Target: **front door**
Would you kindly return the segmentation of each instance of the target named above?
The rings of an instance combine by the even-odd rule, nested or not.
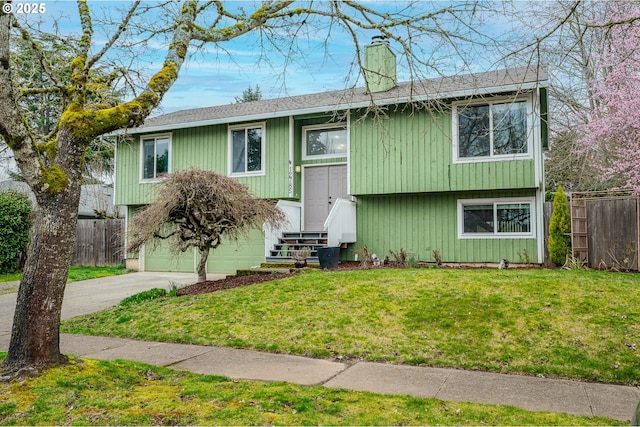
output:
[[[337,198],[346,198],[348,194],[347,181],[347,165],[331,165],[327,166],[315,166],[305,168],[304,191],[304,231],[320,231],[324,229],[324,223],[334,203]]]

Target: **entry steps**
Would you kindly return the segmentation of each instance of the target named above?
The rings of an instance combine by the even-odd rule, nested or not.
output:
[[[322,247],[326,247],[328,237],[326,231],[305,231],[301,232],[285,232],[279,239],[278,243],[274,245],[274,248],[270,250],[270,254],[266,259],[267,262],[282,262],[288,260],[293,260],[297,252],[306,249],[310,250],[310,254],[307,258],[307,263],[318,263],[318,257],[317,250]]]

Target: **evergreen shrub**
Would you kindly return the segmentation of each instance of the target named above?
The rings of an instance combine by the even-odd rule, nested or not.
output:
[[[550,259],[555,265],[560,266],[564,265],[567,259],[567,255],[571,255],[571,220],[566,197],[561,186],[558,186],[558,190],[554,196],[552,213],[549,226],[548,250]]]
[[[31,225],[30,215],[31,213],[31,203],[28,197],[21,193],[14,191],[8,191],[4,192],[0,192],[0,274],[15,272],[20,266],[21,255],[25,250],[29,241],[29,233]]]

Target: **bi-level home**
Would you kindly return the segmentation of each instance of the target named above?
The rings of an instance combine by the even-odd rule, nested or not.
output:
[[[381,256],[403,249],[420,261],[433,261],[436,251],[443,262],[466,263],[543,261],[543,152],[547,142],[547,75],[543,68],[533,66],[403,83],[396,83],[395,58],[387,42],[378,40],[365,47],[367,87],[180,111],[148,119],[144,126],[129,130],[131,141],[118,143],[116,155],[116,204],[126,205],[128,217],[155,199],[156,187],[166,173],[193,167],[212,170],[244,182],[256,196],[276,201],[290,219],[284,230],[254,230],[241,242],[225,242],[209,256],[208,272],[231,272],[260,264],[269,258],[290,255],[292,250],[304,245],[315,251],[320,246],[340,247],[340,259],[353,260],[358,249],[364,246]],[[165,245],[148,245],[138,253],[128,255],[128,266],[151,271],[194,271],[199,257],[196,250],[175,256]]]

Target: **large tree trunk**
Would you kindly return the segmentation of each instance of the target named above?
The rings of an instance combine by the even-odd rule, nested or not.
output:
[[[76,151],[83,149],[75,147],[70,137],[67,135],[65,143],[60,144],[59,153],[67,151],[66,161],[59,165],[67,179],[62,191],[55,187],[65,180],[59,174],[56,182],[42,184],[36,194],[38,205],[35,222],[32,228],[26,263],[19,289],[8,355],[2,365],[3,369],[11,374],[25,368],[44,368],[61,364],[68,360],[60,352],[59,331],[62,303],[69,270],[75,246],[80,187],[81,155]]]

